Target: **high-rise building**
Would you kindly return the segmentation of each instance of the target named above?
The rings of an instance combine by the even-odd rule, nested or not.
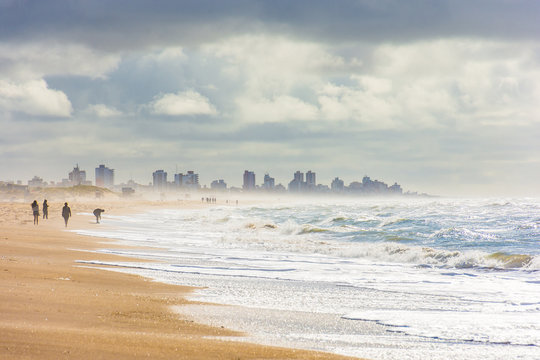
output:
[[[246,190],[252,190],[256,188],[255,181],[255,173],[251,171],[245,170],[243,177],[243,189]]]
[[[69,173],[69,180],[71,183],[71,185],[80,185],[86,182],[86,171],[82,170],[79,169],[78,164],[77,164],[73,171]]]
[[[182,187],[183,183],[183,176],[185,176],[181,173],[177,173],[179,174],[174,174],[174,183],[176,187]]]
[[[166,190],[167,186],[167,174],[168,173],[163,170],[156,170],[153,174],[153,185],[154,189],[161,191]]]
[[[344,181],[337,177],[332,181],[331,186],[332,191],[339,192],[343,191],[344,187]]]
[[[177,187],[192,188],[198,189],[200,187],[199,184],[199,174],[194,173],[194,171],[189,171],[185,174],[180,173],[178,174],[174,174],[175,178],[174,182]]]
[[[265,174],[264,179],[263,188],[269,190],[274,189],[275,185],[275,180],[274,178],[269,176],[269,174]]]
[[[96,186],[100,187],[111,188],[114,186],[114,170],[108,168],[104,165],[99,165],[95,170],[95,180]]]
[[[211,189],[216,189],[223,190],[227,188],[227,184],[225,183],[223,179],[219,179],[221,180],[216,180],[212,181],[211,185]]]
[[[298,192],[304,189],[305,185],[304,180],[304,175],[301,171],[296,171],[294,174],[294,179],[289,183],[288,188],[290,192]]]
[[[310,170],[306,174],[306,185],[308,189],[312,190],[316,188],[316,173],[315,173]]]
[[[194,171],[188,171],[186,175],[183,176],[183,186],[185,186],[191,188],[199,188],[199,175],[194,173]]]

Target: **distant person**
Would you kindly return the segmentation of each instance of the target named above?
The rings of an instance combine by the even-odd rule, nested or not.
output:
[[[39,206],[36,200],[35,199],[31,205],[32,211],[33,211],[34,225],[37,225],[39,220]]]
[[[101,220],[101,213],[106,211],[98,208],[94,210],[93,213],[96,217],[96,223],[100,224],[99,223],[100,218]]]
[[[43,207],[42,205],[43,211],[43,219],[48,219],[48,207],[49,207],[46,198],[43,203]]]
[[[67,201],[64,205],[64,206],[62,209],[62,217],[63,217],[65,221],[65,225],[67,228],[68,221],[72,214],[71,213],[70,206],[69,208]]]

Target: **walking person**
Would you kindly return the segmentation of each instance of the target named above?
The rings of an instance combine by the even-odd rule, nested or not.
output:
[[[39,206],[36,200],[35,199],[31,205],[32,211],[33,211],[34,225],[37,225],[39,220]]]
[[[48,207],[49,207],[46,198],[43,202],[43,207],[42,205],[43,213],[43,219],[48,219]]]
[[[62,217],[63,217],[65,221],[65,225],[67,228],[68,221],[71,216],[71,212],[70,207],[69,208],[67,201],[64,205],[64,206],[62,209]]]

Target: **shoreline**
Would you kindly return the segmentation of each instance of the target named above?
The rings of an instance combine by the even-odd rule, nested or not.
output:
[[[89,261],[98,259],[102,261],[138,261],[129,258],[95,252],[106,242],[108,247],[126,248],[115,244],[114,240],[80,235],[65,230],[60,214],[61,203],[50,203],[49,220],[40,219],[39,225],[33,225],[29,203],[2,203],[0,221],[1,233],[1,276],[0,307],[2,315],[0,322],[0,357],[8,359],[34,358],[45,359],[71,358],[90,359],[146,358],[165,359],[175,358],[184,359],[352,359],[344,356],[303,350],[271,347],[233,340],[221,340],[243,334],[221,327],[213,327],[197,323],[173,311],[172,307],[199,303],[185,299],[193,288],[156,282],[143,277],[105,269],[101,266],[82,266],[77,261]],[[100,201],[99,206],[107,202],[106,214],[123,215],[153,208],[180,207],[184,208],[210,206],[196,201],[185,201],[172,203],[116,201]],[[70,203],[73,215],[67,229],[85,229],[95,222],[93,217],[76,215],[80,213],[89,213],[99,204],[95,201]]]

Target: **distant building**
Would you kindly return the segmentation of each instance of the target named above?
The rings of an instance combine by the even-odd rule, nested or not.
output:
[[[331,186],[331,190],[335,192],[342,192],[344,188],[344,181],[337,177],[332,181]]]
[[[396,183],[395,184],[389,187],[389,191],[393,194],[398,195],[402,195],[403,193],[403,191],[400,185]]]
[[[96,186],[100,187],[111,188],[114,186],[114,170],[108,168],[104,165],[99,165],[95,170],[95,182]]]
[[[316,191],[320,193],[326,193],[330,191],[330,189],[328,185],[318,184],[316,188]]]
[[[175,186],[185,188],[197,189],[200,187],[199,182],[199,174],[194,173],[194,171],[189,171],[185,174],[179,173],[180,174],[175,174],[174,182]]]
[[[223,190],[227,189],[227,185],[224,181],[223,179],[219,179],[221,180],[216,180],[212,181],[211,186],[210,184],[211,189],[222,190]]]
[[[311,190],[315,189],[317,184],[316,183],[316,174],[310,170],[306,174],[306,187]]]
[[[245,170],[243,177],[243,189],[246,190],[253,190],[256,188],[255,181],[255,173],[251,171]]]
[[[76,185],[80,185],[86,183],[86,171],[82,170],[79,169],[78,164],[77,164],[73,171],[69,173],[69,180],[71,184],[71,185],[75,186]]]
[[[279,192],[285,192],[286,190],[285,186],[284,186],[280,183],[275,186],[274,191]]]
[[[362,192],[364,188],[363,183],[357,181],[353,181],[355,182],[350,183],[349,187],[348,187],[350,191],[355,192]]]
[[[167,186],[167,174],[168,173],[163,170],[156,170],[153,174],[153,188],[159,191],[163,191],[166,190]]]
[[[28,182],[28,187],[44,187],[48,185],[43,181],[43,179],[37,176],[35,176],[30,180]]]
[[[183,174],[181,173],[179,173],[174,175],[174,183],[176,187],[182,187],[183,179]]]
[[[294,177],[292,181],[288,184],[288,188],[290,192],[298,192],[304,189],[305,185],[304,180],[304,173],[300,172],[301,171],[297,171],[294,173]]]
[[[199,174],[194,173],[194,171],[188,171],[186,175],[184,177],[184,183],[189,187],[195,188],[199,188]]]
[[[269,176],[269,174],[265,174],[264,178],[264,182],[262,186],[263,188],[267,190],[271,190],[275,188],[275,180],[274,178]]]
[[[388,185],[378,180],[371,180],[369,176],[365,176],[362,181],[363,187],[363,191],[368,194],[383,194],[388,193]]]

